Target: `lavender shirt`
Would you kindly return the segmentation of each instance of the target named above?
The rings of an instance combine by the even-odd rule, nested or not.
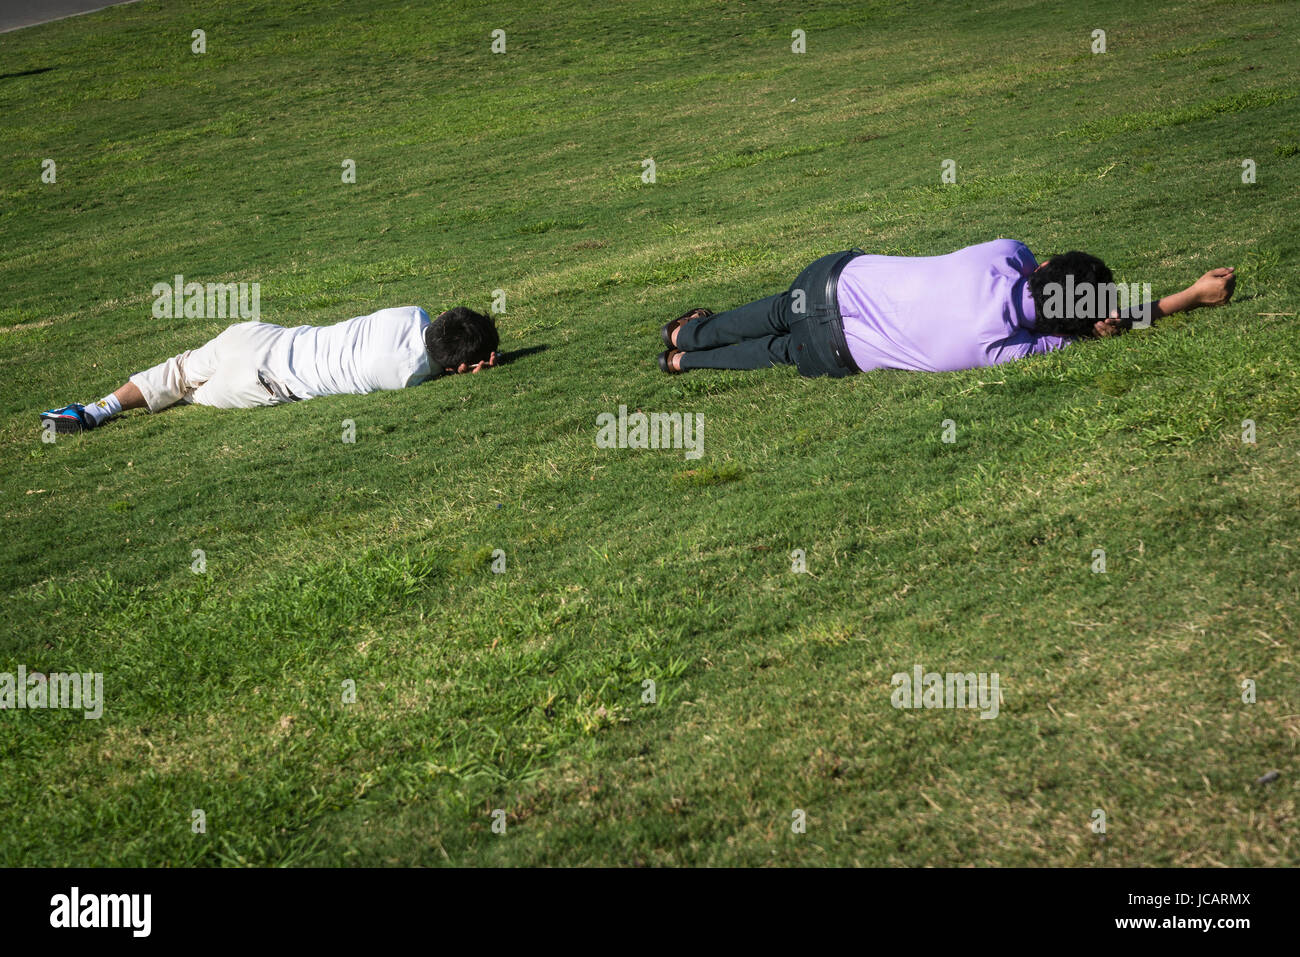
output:
[[[1038,264],[1030,250],[1022,242],[1002,239],[963,248],[947,255],[927,257],[859,256],[843,269],[836,289],[849,351],[861,370],[889,368],[923,371],[950,371],[992,365],[1062,348],[1071,338],[1034,333],[1035,308],[1026,279]]]

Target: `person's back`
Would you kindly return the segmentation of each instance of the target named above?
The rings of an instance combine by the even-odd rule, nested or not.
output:
[[[273,355],[273,367],[284,376],[286,385],[299,397],[304,399],[337,394],[362,394],[377,391],[402,389],[422,382],[433,375],[425,345],[425,329],[430,321],[426,311],[415,305],[385,309],[328,326],[301,326],[286,330]]]
[[[990,365],[1060,348],[1071,340],[1057,336],[1039,336],[1033,332],[1035,309],[1027,278],[1038,265],[1031,251],[1021,242],[1001,238],[932,257],[856,256],[843,268],[838,285],[839,307],[850,352],[859,369],[893,368],[920,371],[950,371]]]

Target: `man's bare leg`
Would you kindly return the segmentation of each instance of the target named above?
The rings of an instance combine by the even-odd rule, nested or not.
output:
[[[113,393],[123,411],[125,411],[147,407],[145,399],[139,388],[133,383],[129,381]]]
[[[91,427],[97,427],[122,412],[127,410],[146,407],[146,401],[140,389],[132,382],[128,382],[102,399],[84,408],[84,414]]]

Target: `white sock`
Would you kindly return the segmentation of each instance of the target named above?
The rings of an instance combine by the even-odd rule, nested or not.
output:
[[[85,412],[93,421],[96,427],[122,411],[121,403],[114,394],[110,394],[97,402],[85,407]]]

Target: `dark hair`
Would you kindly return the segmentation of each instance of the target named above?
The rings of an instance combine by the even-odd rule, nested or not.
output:
[[[435,373],[451,367],[455,371],[462,363],[471,364],[487,360],[498,347],[499,337],[493,319],[461,305],[441,313],[425,330],[425,344]]]
[[[1094,336],[1094,322],[1106,318],[1107,314],[1104,304],[1110,301],[1109,289],[1113,281],[1112,272],[1100,259],[1084,252],[1071,251],[1061,254],[1050,256],[1043,266],[1030,275],[1028,283],[1036,307],[1035,333],[1065,336]],[[1055,308],[1061,294],[1051,297],[1055,302],[1044,305],[1048,297],[1047,287],[1054,284],[1062,290],[1067,289],[1067,277],[1072,277],[1071,285],[1076,291],[1085,286],[1093,285],[1094,302],[1099,306],[1098,315],[1076,314],[1075,303],[1067,302],[1064,309]]]

